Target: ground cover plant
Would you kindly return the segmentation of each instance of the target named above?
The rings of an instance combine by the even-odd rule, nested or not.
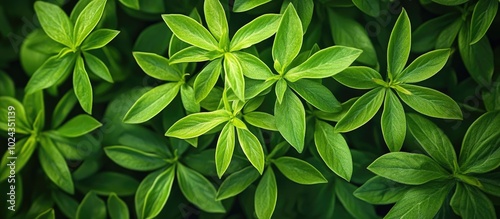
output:
[[[496,218],[500,211],[500,18],[496,17],[499,0],[422,0],[418,1],[358,0],[35,0],[4,2],[0,3],[0,130],[4,147],[0,171],[0,188],[2,195],[0,218]]]

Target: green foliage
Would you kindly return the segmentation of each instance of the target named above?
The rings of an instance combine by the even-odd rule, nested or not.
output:
[[[8,2],[0,4],[0,49],[0,136],[6,139],[7,147],[0,162],[0,186],[6,193],[15,191],[15,206],[8,201],[1,204],[0,218],[349,218],[497,218],[500,189],[500,109],[498,17],[498,0],[424,0],[420,1],[332,0],[188,0],[184,1],[148,0],[80,0],[67,1]]]

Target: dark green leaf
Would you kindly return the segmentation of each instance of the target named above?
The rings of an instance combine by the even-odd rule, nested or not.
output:
[[[486,33],[493,21],[497,13],[498,7],[498,1],[494,0],[479,0],[477,4],[475,5],[474,10],[472,16],[470,28],[471,40],[470,44],[474,44],[478,42]]]
[[[400,200],[404,196],[406,192],[410,187],[379,176],[375,176],[369,180],[360,187],[353,194],[360,199],[373,204],[391,204],[396,202]]]
[[[105,202],[101,199],[93,192],[92,191],[88,193],[87,193],[77,209],[76,218],[77,219],[83,219],[90,218],[103,219],[107,218],[107,214],[106,209]]]
[[[127,206],[125,202],[119,198],[116,194],[112,193],[108,198],[107,203],[109,215],[111,219],[129,219],[129,211]]]
[[[154,218],[161,212],[169,197],[172,186],[175,176],[175,165],[165,169],[159,170],[150,174],[142,181],[137,190],[135,197],[135,208],[137,215],[139,219],[150,218]]]
[[[292,181],[301,184],[307,185],[323,183],[327,183],[327,181],[321,173],[315,167],[308,163],[299,159],[292,157],[280,157],[273,162],[280,171],[285,176]]]

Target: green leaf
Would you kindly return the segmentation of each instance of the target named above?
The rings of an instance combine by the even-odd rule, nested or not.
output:
[[[273,162],[283,175],[292,181],[301,184],[307,185],[323,183],[327,183],[327,181],[323,175],[316,168],[310,164],[302,160],[292,157],[288,157],[284,156],[277,159]]]
[[[435,46],[439,40],[439,36],[449,28],[456,22],[462,23],[464,21],[456,18],[460,15],[457,13],[447,13],[443,15],[429,20],[424,22],[413,31],[412,38],[412,52],[421,53],[429,51],[435,48]],[[457,35],[445,34],[447,38],[449,37],[453,38],[453,42]],[[436,47],[439,48],[450,48],[451,45],[444,47]]]
[[[192,45],[209,51],[218,50],[218,44],[216,40],[207,29],[202,26],[202,25],[192,18],[184,15],[176,14],[165,14],[161,16],[165,22],[175,35],[181,40],[187,43]]]
[[[433,160],[425,155],[405,152],[391,152],[376,159],[373,163],[368,166],[368,169],[378,175],[397,182],[410,185],[420,185],[433,180],[438,179],[446,178],[450,175],[440,165]]]
[[[270,114],[262,112],[251,112],[244,114],[243,117],[247,123],[259,128],[260,128],[273,131],[278,131],[277,127],[276,126],[276,121],[274,116]]]
[[[106,0],[94,0],[89,2],[85,8],[81,11],[75,23],[73,35],[74,37],[74,45],[79,47],[84,40],[92,31],[96,27],[100,20],[104,11],[106,4]]]
[[[406,133],[406,120],[403,107],[400,101],[391,89],[386,89],[386,94],[384,104],[384,108],[382,113],[381,122],[381,127],[383,136],[386,143],[391,152],[395,152],[400,150],[402,146],[405,139]]]
[[[233,8],[233,12],[242,12],[247,11],[264,4],[269,2],[272,0],[250,0],[252,1],[246,0],[235,0],[234,3]]]
[[[340,133],[335,133],[334,127],[327,123],[319,120],[316,121],[314,136],[314,141],[318,152],[321,158],[332,171],[339,176],[348,181],[350,181],[352,174],[353,170],[353,166],[352,157],[347,143],[343,137]]]
[[[357,198],[353,195],[357,187],[354,185],[347,182],[343,180],[336,180],[334,188],[335,190],[335,194],[338,199],[342,205],[353,218],[367,219],[372,218],[379,218],[376,214],[373,206]]]
[[[353,0],[354,5],[363,12],[373,17],[379,17],[380,11],[380,1],[376,0],[375,1],[371,0]]]
[[[452,144],[449,139],[442,130],[438,128],[435,124],[428,120],[416,114],[407,114],[407,123],[410,134],[412,135],[427,153],[437,162],[450,170],[456,171],[456,166],[457,158]]]
[[[141,52],[133,52],[133,55],[136,61],[143,71],[150,76],[157,79],[167,81],[180,81],[183,77],[182,73],[178,71],[175,67],[171,66],[168,59],[159,55],[153,53]]]
[[[399,85],[411,93],[412,94],[406,94],[398,90],[397,91],[399,96],[405,103],[416,111],[420,113],[431,117],[447,119],[462,119],[462,114],[461,110],[457,104],[453,99],[446,95],[438,91],[428,88],[418,86],[414,85],[404,84]]]
[[[262,219],[270,219],[275,209],[277,200],[277,195],[278,190],[275,175],[272,168],[268,167],[258,185],[255,192],[254,207],[257,218]]]
[[[406,192],[410,187],[379,176],[375,176],[369,180],[360,187],[353,194],[358,198],[369,203],[376,204],[391,204],[396,202],[400,200],[404,196]]]
[[[80,191],[85,192],[92,190],[94,192],[99,195],[110,195],[115,194],[119,195],[126,196],[134,195],[139,185],[139,183],[136,179],[131,176],[125,174],[114,172],[99,172],[95,174],[77,182],[76,186]]]
[[[500,196],[500,172],[489,172],[491,173],[481,174],[478,178],[482,186],[481,190],[482,189],[485,192],[491,195],[498,196],[496,197]]]
[[[229,86],[233,91],[238,98],[243,101],[245,100],[245,83],[242,65],[237,57],[231,53],[225,53],[224,58],[224,64],[225,78],[227,81]]]
[[[101,123],[90,116],[85,114],[82,114],[75,117],[57,129],[56,132],[61,135],[67,137],[76,137],[84,135],[102,126],[102,124]]]
[[[54,144],[51,139],[44,137],[40,138],[41,146],[38,153],[41,166],[44,171],[50,180],[56,184],[60,188],[66,192],[72,194],[74,193],[74,186],[71,174],[64,158],[60,152],[59,152]]]
[[[23,104],[16,99],[12,97],[4,96],[0,96],[0,113],[5,116],[0,116],[0,129],[6,131],[10,128],[15,128],[15,132],[21,134],[28,134],[32,129],[32,125],[28,120],[26,112]],[[15,117],[15,121],[11,121],[13,117]],[[10,116],[10,121],[8,120]]]
[[[362,50],[356,49],[351,47],[339,46],[332,46],[319,51],[315,53],[304,62],[301,64],[291,69],[285,74],[285,78],[290,81],[294,82],[300,79],[307,78],[326,78],[334,75],[340,72],[350,66],[362,52]]]
[[[365,27],[352,18],[344,15],[333,10],[328,10],[328,15],[333,39],[336,45],[348,46],[364,50],[363,51],[356,60],[367,65],[374,67],[378,66],[377,54]],[[370,1],[362,0],[360,1],[373,2],[378,2],[374,4],[379,4],[378,1]],[[368,22],[367,27],[368,29]]]
[[[183,118],[175,123],[169,128],[165,134],[166,136],[179,138],[183,139],[187,139],[197,137],[204,134],[214,128],[221,124],[230,120],[231,118],[231,114],[225,110],[218,110],[211,112],[204,112],[191,114]]]
[[[500,118],[500,111],[495,111],[493,112],[489,112],[484,114],[480,117],[469,127],[462,143],[459,160],[460,170],[464,173],[485,173],[497,168],[500,164],[500,149],[498,146],[500,142],[500,134],[499,130]]]
[[[14,97],[15,95],[15,87],[14,82],[10,77],[10,76],[2,71],[0,71],[0,96],[7,96]]]
[[[455,5],[459,5],[464,3],[468,1],[469,0],[432,0],[432,1],[442,5],[452,6]]]
[[[375,80],[383,81],[383,80],[379,72],[371,68],[363,66],[352,66],[347,68],[341,72],[333,76],[333,78],[342,84],[348,87],[356,89],[373,89],[382,85],[376,83]]]
[[[58,6],[53,4],[41,1],[38,1],[34,3],[34,8],[41,26],[46,34],[55,41],[67,46],[71,48],[74,46],[73,41],[73,36],[72,32],[73,30],[73,26],[65,12]]]
[[[53,199],[61,213],[68,218],[75,218],[79,203],[72,197],[70,196],[66,193],[60,190],[53,190],[51,194]]]
[[[25,138],[19,139],[21,140],[16,139],[17,141],[15,146],[16,148],[17,159],[16,160],[16,171],[21,171],[24,166],[30,159],[34,151],[37,147],[37,141],[36,137],[32,135],[32,136]],[[6,179],[10,176],[10,168],[2,168],[0,171],[0,181],[4,181]],[[7,164],[11,161],[9,157],[11,157],[8,149],[4,154],[0,163],[2,166],[7,167]]]
[[[129,219],[129,211],[127,206],[125,202],[119,198],[116,194],[112,193],[108,198],[107,203],[108,210],[110,218],[113,219]]]
[[[120,33],[120,31],[108,29],[99,29],[94,31],[88,35],[81,45],[81,49],[84,51],[92,50],[101,48],[105,46],[112,40]]]
[[[102,219],[107,218],[107,214],[106,209],[105,202],[101,199],[93,192],[92,191],[88,193],[87,193],[82,201],[79,206],[76,215],[76,219],[94,218],[98,219]]]
[[[186,199],[202,210],[207,212],[214,213],[224,213],[225,211],[224,207],[220,201],[216,201],[216,194],[217,192],[211,182],[207,180],[204,176],[197,172],[179,163],[177,170],[177,175],[179,186]]]
[[[312,105],[322,111],[327,112],[338,112],[342,110],[341,104],[327,87],[321,84],[309,79],[302,79],[295,82],[287,83],[291,88],[305,100]]]
[[[403,71],[399,76],[400,77],[394,80],[407,83],[414,83],[418,82],[423,81],[431,77],[437,73],[443,68],[447,61],[450,54],[450,49],[441,49],[437,50],[431,51],[420,56],[416,59],[405,69]]]
[[[348,132],[356,129],[368,122],[377,112],[381,106],[384,100],[385,89],[381,88],[376,88],[364,94],[364,95],[359,98],[355,102],[344,117],[336,124],[335,130],[339,132]]]
[[[85,62],[90,71],[94,73],[94,74],[108,82],[113,83],[113,80],[108,68],[100,59],[93,55],[89,53],[85,52],[83,52],[85,58]]]
[[[148,121],[162,111],[175,97],[179,91],[180,87],[180,83],[171,82],[156,87],[150,90],[141,96],[128,111],[123,119],[124,123],[140,123]]]
[[[194,46],[190,46],[190,47],[185,48],[174,54],[170,57],[170,62],[169,62],[171,65],[180,63],[191,62],[200,62],[217,59],[223,55],[224,54],[218,51],[208,51]]]
[[[31,94],[44,89],[52,86],[58,82],[61,78],[65,78],[70,72],[70,70],[75,62],[76,58],[74,54],[70,53],[59,58],[57,55],[51,57],[44,62],[42,66],[39,67],[29,80],[25,88],[25,94]]]
[[[204,2],[204,11],[207,24],[208,28],[212,34],[216,39],[216,40],[220,41],[223,36],[227,37],[229,33],[228,22],[227,24],[226,15],[224,9],[219,0],[208,0]]]
[[[293,5],[289,4],[285,11],[283,13],[274,41],[272,49],[272,55],[274,62],[275,69],[281,74],[285,73],[286,68],[293,60],[298,54],[302,46],[303,39],[303,35],[302,24],[300,19]]]
[[[277,103],[278,103],[282,104],[285,93],[288,88],[286,80],[281,78],[276,82],[275,91],[277,98]]]
[[[211,62],[206,66],[203,69],[200,73],[198,73],[194,82],[194,86],[195,98],[197,102],[200,102],[206,98],[214,87],[218,80],[221,72],[222,70],[222,59],[218,59]]]
[[[452,23],[447,26],[440,29],[440,34],[438,30],[437,32],[439,33],[437,40],[433,41],[436,49],[447,48],[451,48],[457,37],[461,28],[465,25],[462,19],[459,19],[455,18],[456,20]]]
[[[274,108],[274,112],[276,120],[276,125],[278,129],[281,134],[299,153],[303,151],[304,146],[306,127],[305,110],[303,105],[300,100],[290,89],[286,89],[284,95],[283,100],[280,104],[277,100]]]
[[[467,219],[474,218],[496,218],[495,210],[493,205],[489,198],[482,192],[479,189],[472,186],[461,183],[457,183],[456,189],[450,203],[455,213],[463,218]]]
[[[433,218],[439,210],[452,187],[453,184],[446,182],[444,185],[441,181],[437,183],[431,183],[415,187],[406,192],[405,196],[396,203],[385,217],[386,218]]]
[[[498,7],[498,1],[494,0],[479,0],[477,4],[475,5],[472,16],[470,28],[471,40],[470,45],[474,44],[478,42],[485,35],[493,21],[497,13]]]
[[[458,45],[460,54],[464,64],[467,70],[473,79],[478,83],[482,85],[487,86],[491,81],[494,70],[494,54],[491,46],[487,37],[482,37],[479,41],[472,45],[470,45],[470,41],[471,43],[469,28],[467,28],[470,24],[466,22],[466,25],[460,29],[458,40]]]
[[[46,211],[38,215],[35,219],[55,219],[55,215],[54,210],[55,209],[51,208]]]
[[[135,208],[137,215],[139,219],[148,218],[154,218],[161,212],[165,205],[169,197],[172,186],[175,176],[175,165],[168,168],[156,171],[150,174],[142,181],[137,190],[135,197]]]
[[[241,68],[244,75],[249,78],[259,80],[266,80],[269,78],[274,76],[274,75],[267,65],[257,57],[248,53],[244,52],[231,52],[234,56],[239,62],[241,64]]]
[[[216,200],[221,200],[229,198],[237,195],[244,191],[248,187],[260,176],[259,172],[252,166],[248,166],[232,174],[225,179],[220,186],[216,196]]]
[[[221,178],[229,166],[232,158],[235,145],[235,129],[232,123],[228,122],[224,127],[221,132],[218,139],[215,154],[215,163],[218,177]]]
[[[200,105],[195,99],[195,95],[193,87],[187,84],[183,84],[180,89],[181,99],[183,106],[187,113],[191,113],[200,112]]]
[[[260,42],[270,37],[275,34],[278,28],[281,19],[281,15],[271,14],[265,14],[258,17],[246,24],[237,31],[234,35],[230,43],[230,51],[238,51],[247,48]],[[236,2],[234,6],[236,8]]]
[[[73,83],[75,95],[84,111],[91,115],[92,110],[93,94],[92,88],[89,77],[85,69],[84,64],[83,58],[80,56],[78,56],[76,62],[73,75]]]
[[[168,165],[167,161],[162,156],[152,153],[143,151],[132,147],[124,146],[109,146],[104,148],[104,150],[107,156],[116,163],[125,168],[133,170],[142,171],[149,171],[157,169],[164,166]]]
[[[237,128],[238,141],[244,153],[252,165],[262,174],[262,173],[264,169],[265,159],[264,161],[265,156],[262,147],[261,143],[259,141],[256,136],[247,129]]]
[[[401,72],[405,66],[408,59],[411,46],[411,26],[410,21],[405,9],[403,9],[397,20],[391,33],[388,45],[387,52],[387,66],[389,78],[396,78]]]

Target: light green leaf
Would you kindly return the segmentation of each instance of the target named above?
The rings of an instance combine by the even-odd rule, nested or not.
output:
[[[125,168],[138,171],[149,171],[157,169],[164,166],[169,165],[165,158],[159,155],[141,150],[132,147],[126,146],[108,146],[104,148],[104,150],[107,156],[116,163]]]
[[[465,219],[480,218],[496,218],[495,210],[493,205],[489,198],[482,192],[479,189],[472,186],[461,183],[457,183],[456,189],[450,203],[455,213]]]
[[[0,129],[7,132],[9,128],[15,128],[15,132],[21,134],[28,134],[32,129],[32,125],[28,121],[27,114],[23,105],[23,104],[16,99],[12,97],[4,96],[0,96],[0,113],[5,116],[0,116]],[[11,120],[15,117],[15,121]]]
[[[247,11],[264,4],[269,2],[272,0],[250,0],[252,1],[246,0],[235,0],[234,3],[233,8],[233,12],[242,12]]]
[[[238,128],[237,130],[238,140],[243,151],[246,156],[250,162],[258,171],[258,172],[262,174],[264,169],[265,159],[264,161],[265,157],[262,147],[261,143],[259,141],[256,136],[247,129]]]
[[[391,34],[388,45],[387,52],[387,66],[389,78],[396,78],[401,72],[405,66],[408,59],[411,46],[411,26],[410,21],[405,9],[403,9],[396,22]]]
[[[83,58],[80,56],[78,56],[76,62],[73,74],[73,83],[75,95],[84,111],[90,114],[92,113],[93,93],[92,88],[89,77],[85,69],[84,64]]]
[[[78,47],[97,25],[102,16],[104,9],[106,5],[106,0],[94,0],[89,2],[85,8],[81,11],[75,23],[73,35],[74,37],[74,45]]]
[[[334,127],[327,123],[319,120],[316,121],[314,136],[314,141],[318,152],[320,156],[327,166],[336,174],[346,180],[350,181],[352,174],[353,170],[353,166],[352,157],[347,143],[343,137],[340,133],[335,133]]]
[[[497,13],[498,7],[498,1],[494,0],[479,0],[477,4],[475,5],[472,16],[470,28],[470,32],[471,36],[470,37],[471,40],[470,45],[477,43],[485,35],[493,21]]]
[[[25,94],[31,94],[44,89],[52,86],[58,82],[61,78],[65,78],[70,72],[70,70],[75,62],[76,56],[72,53],[59,57],[56,55],[51,57],[44,62],[42,66],[39,67],[31,77],[27,84],[25,88]]]
[[[74,186],[71,174],[64,158],[60,152],[59,152],[54,144],[51,139],[44,137],[40,138],[41,146],[38,153],[41,166],[44,171],[50,180],[56,184],[60,188],[66,192],[70,194],[74,194]]]
[[[416,114],[407,114],[407,123],[410,134],[412,135],[427,153],[437,162],[450,170],[456,171],[456,165],[457,159],[455,151],[451,142],[441,129],[430,121]]]
[[[446,178],[450,175],[440,165],[430,158],[425,155],[405,152],[391,152],[376,159],[373,163],[368,166],[368,169],[378,175],[397,182],[410,185],[420,185],[433,180]]]
[[[207,24],[208,28],[212,34],[216,39],[216,40],[220,41],[223,36],[227,37],[229,33],[228,22],[227,24],[226,15],[224,9],[219,0],[208,0],[204,2],[204,9],[205,17]]]
[[[200,62],[217,59],[218,58],[223,56],[223,53],[222,53],[218,51],[208,51],[194,46],[190,46],[190,47],[185,48],[174,54],[170,57],[170,63],[171,65],[180,63],[193,62]]]
[[[270,37],[275,34],[278,28],[280,21],[281,15],[271,14],[265,14],[256,18],[239,29],[234,35],[230,43],[230,51],[238,51],[247,48],[264,40]],[[236,2],[234,6],[236,8]]]
[[[229,86],[238,98],[243,101],[245,100],[245,83],[242,65],[237,57],[231,53],[225,53],[224,58],[224,69],[226,77],[225,78],[227,81]]]
[[[149,218],[153,218],[157,216],[161,211],[166,203],[169,197],[172,186],[175,176],[175,164],[167,169],[163,170],[159,170],[154,172],[150,174],[142,181],[137,190],[135,197],[135,208],[137,215],[139,219]]]
[[[485,173],[497,168],[500,164],[500,147],[499,149],[500,137],[499,127],[500,121],[500,111],[495,111],[484,114],[480,117],[469,127],[462,143],[459,160],[460,168],[464,173]]]
[[[309,79],[302,79],[295,82],[287,83],[289,86],[291,88],[305,100],[312,105],[322,111],[327,112],[338,112],[342,110],[341,104],[327,87],[321,84]]]
[[[222,69],[222,59],[218,59],[211,62],[206,66],[205,66],[201,72],[197,74],[194,82],[194,86],[195,98],[197,102],[200,102],[206,98],[214,87],[218,80]]]
[[[275,69],[281,74],[285,73],[286,68],[293,60],[299,53],[302,46],[303,39],[303,35],[302,24],[300,19],[293,5],[289,4],[287,8],[284,12],[281,19],[274,41],[272,49],[272,55],[274,62]]]
[[[85,62],[90,71],[92,72],[99,77],[113,84],[113,80],[108,68],[100,59],[93,55],[89,53],[85,52],[83,52],[85,58]]]
[[[379,176],[375,176],[369,180],[360,187],[353,194],[358,198],[369,203],[376,204],[391,204],[396,202],[403,198],[406,192],[410,187]]]
[[[394,80],[408,83],[414,83],[418,82],[423,81],[431,77],[437,73],[443,68],[447,61],[450,54],[450,49],[441,49],[437,50],[431,51],[420,56],[416,59],[405,69],[403,71],[399,76],[399,77]]]
[[[446,182],[444,185],[441,181],[437,183],[431,183],[415,187],[406,192],[405,196],[396,203],[389,212],[384,218],[433,218],[442,206],[444,201],[452,187],[453,184]]]
[[[356,49],[351,47],[339,46],[332,46],[319,51],[315,53],[304,62],[298,66],[291,69],[285,74],[285,78],[290,81],[294,82],[300,79],[307,78],[326,78],[335,75],[350,66],[362,52],[362,50]]]
[[[230,120],[231,114],[225,110],[218,110],[211,112],[204,112],[191,114],[183,118],[175,123],[169,128],[165,134],[166,136],[179,138],[183,139],[187,139],[197,137],[204,134],[219,125]]]
[[[400,101],[391,89],[386,89],[386,94],[384,104],[384,108],[382,113],[381,122],[381,127],[383,136],[386,143],[391,152],[395,152],[400,150],[403,144],[406,134],[406,120],[403,107]]]
[[[216,201],[216,194],[217,192],[211,182],[207,180],[204,176],[197,172],[179,163],[177,170],[177,175],[179,186],[186,199],[202,210],[207,212],[214,213],[225,213],[224,207],[220,201]]]
[[[244,52],[234,52],[232,53],[239,62],[241,65],[242,71],[245,76],[252,79],[261,80],[266,80],[274,75],[267,65],[257,57],[248,53]]]
[[[371,68],[363,66],[352,66],[347,68],[341,72],[333,76],[333,78],[342,84],[348,87],[356,89],[372,89],[381,85],[376,83],[375,80],[382,81],[383,80],[379,72]]]
[[[302,160],[292,157],[283,156],[277,159],[273,162],[283,175],[292,181],[300,184],[309,185],[314,184],[327,183],[327,181],[321,173],[315,167],[308,163]]]
[[[221,132],[218,139],[216,148],[215,153],[215,163],[218,177],[221,178],[229,166],[232,158],[235,145],[235,128],[232,123],[228,122],[224,127]]]
[[[384,99],[385,89],[381,88],[376,88],[364,94],[364,95],[359,98],[355,102],[344,117],[336,124],[335,130],[339,132],[348,132],[354,130],[358,128],[369,121],[377,112],[381,106]]]
[[[92,50],[101,48],[105,46],[117,36],[120,32],[120,31],[108,29],[98,29],[89,34],[81,45],[81,49],[84,51]]]
[[[107,214],[106,209],[105,202],[101,199],[93,192],[91,191],[86,194],[79,206],[77,210],[76,217],[76,219],[94,218],[99,219],[103,219],[107,218]]]
[[[414,85],[404,84],[399,85],[411,93],[412,94],[406,94],[398,90],[397,91],[398,95],[405,103],[416,111],[422,114],[433,117],[437,118],[450,119],[462,119],[462,114],[461,110],[455,101],[448,96],[438,91],[428,88],[418,86]]]
[[[181,40],[187,43],[205,50],[211,51],[218,50],[218,44],[216,40],[210,33],[207,29],[202,26],[202,25],[192,18],[184,15],[176,14],[165,14],[161,16],[165,22],[175,35]]]
[[[107,200],[107,204],[109,215],[111,219],[129,219],[130,217],[128,208],[125,202],[116,195],[117,194],[112,193],[108,198]]]
[[[258,171],[252,166],[248,166],[232,174],[225,179],[220,186],[216,196],[217,200],[221,200],[229,198],[237,195],[244,191],[247,187],[251,185],[260,175]]]
[[[161,85],[150,90],[140,97],[128,111],[125,116],[123,120],[126,123],[141,123],[149,120],[162,111],[175,97],[179,91],[180,87],[180,83],[171,82]]]
[[[277,98],[277,103],[283,104],[282,103],[283,99],[286,91],[288,88],[286,80],[281,78],[276,82],[275,91]]]
[[[36,136],[32,135],[32,136],[20,139],[16,141],[16,154],[17,156],[15,170],[20,172],[25,165],[30,159],[33,153],[37,147],[37,141]],[[0,171],[0,181],[4,181],[6,179],[10,176],[10,167],[7,169],[7,165],[11,162],[9,150],[7,150],[4,154],[0,163],[4,167]]]
[[[304,145],[306,129],[305,110],[303,105],[299,98],[289,89],[286,89],[284,95],[283,100],[280,104],[277,100],[274,108],[274,112],[276,120],[276,125],[278,129],[281,134],[299,153],[303,151]]]
[[[270,219],[275,209],[277,200],[277,195],[278,190],[275,175],[272,168],[268,167],[258,185],[255,192],[254,207],[257,218],[262,219]]]
[[[187,113],[193,113],[200,112],[200,105],[195,99],[194,88],[187,84],[183,84],[181,87],[180,91],[182,104]]]
[[[57,133],[63,136],[68,137],[76,137],[84,135],[102,126],[102,124],[91,116],[84,114],[82,114],[75,117],[57,129],[56,130]]]
[[[277,127],[276,126],[276,121],[274,116],[270,114],[262,112],[251,112],[244,114],[243,117],[247,123],[259,128],[260,128],[273,131],[278,131]]]
[[[171,66],[168,59],[159,55],[153,53],[141,52],[133,52],[133,55],[136,61],[143,71],[150,76],[157,79],[167,81],[180,81],[183,77],[182,73],[178,71],[175,67]]]
[[[67,46],[71,48],[74,46],[73,41],[73,26],[65,12],[58,6],[50,3],[41,1],[37,1],[34,5],[34,8],[41,26],[46,34],[55,41]]]

